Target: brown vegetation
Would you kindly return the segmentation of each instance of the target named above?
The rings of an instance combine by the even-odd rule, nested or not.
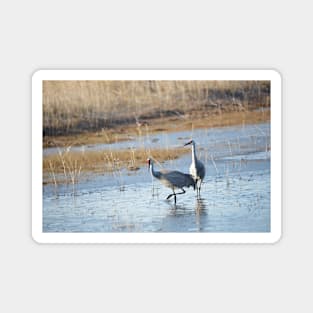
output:
[[[174,118],[184,119],[196,112],[201,114],[212,115],[233,111],[240,112],[253,110],[257,108],[270,106],[270,81],[265,81],[43,81],[43,131],[45,136],[64,136],[89,132],[98,132],[123,126],[134,125],[139,128],[153,119]]]
[[[181,155],[189,151],[189,149],[182,148],[180,149],[166,149],[132,149],[122,150],[77,152],[71,151],[60,152],[57,154],[49,155],[44,157],[43,162],[44,183],[54,183],[56,184],[60,182],[72,183],[76,183],[82,174],[88,172],[99,173],[118,172],[125,168],[131,171],[136,171],[145,163],[148,157],[151,157],[160,162],[176,159]]]
[[[170,132],[187,130],[191,130],[197,128],[204,128],[228,126],[265,122],[270,120],[270,110],[266,109],[257,111],[238,111],[220,113],[218,112],[210,112],[208,113],[195,111],[182,117],[167,117],[151,120],[148,125],[138,126],[133,124],[122,126],[117,126],[113,129],[104,129],[98,132],[86,132],[81,134],[77,134],[58,136],[48,136],[44,137],[43,142],[44,147],[56,146],[63,147],[85,145],[89,144],[110,143],[129,140],[133,136],[138,136],[161,132]]]

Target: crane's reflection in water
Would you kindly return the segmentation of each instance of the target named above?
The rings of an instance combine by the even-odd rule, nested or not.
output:
[[[181,226],[184,225],[185,232],[186,231],[198,232],[205,231],[205,226],[208,222],[208,210],[206,204],[206,200],[202,198],[198,200],[195,196],[194,202],[194,206],[192,207],[179,204],[168,203],[169,207],[168,214],[164,218],[162,222],[162,229],[158,230],[163,232],[171,231],[171,229],[176,229],[177,232],[181,232]]]

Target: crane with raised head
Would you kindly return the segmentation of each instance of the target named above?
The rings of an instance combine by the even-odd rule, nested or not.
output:
[[[182,188],[187,187],[188,189],[191,185],[195,190],[195,182],[193,178],[192,178],[190,174],[186,174],[178,171],[167,170],[155,171],[154,169],[154,165],[153,161],[149,158],[147,161],[150,171],[152,176],[158,179],[161,183],[167,187],[172,189],[173,193],[169,195],[166,199],[170,199],[173,195],[174,197],[174,201],[176,205],[176,195],[180,194],[184,194],[186,191]],[[175,189],[180,189],[182,192],[175,193]]]
[[[200,195],[201,185],[205,176],[205,167],[203,163],[199,160],[197,159],[196,152],[196,145],[194,140],[192,140],[188,142],[183,146],[190,145],[192,145],[192,163],[191,163],[189,171],[195,182],[195,186],[197,189],[197,196],[199,199]]]

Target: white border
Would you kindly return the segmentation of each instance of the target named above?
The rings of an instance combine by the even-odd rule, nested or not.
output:
[[[281,238],[281,136],[281,74],[275,70],[176,70],[142,69],[138,70],[110,70],[40,70],[35,72],[32,77],[32,238],[39,243],[275,243]],[[265,233],[43,233],[42,228],[42,205],[43,201],[42,194],[42,80],[271,80],[271,86],[271,232]]]

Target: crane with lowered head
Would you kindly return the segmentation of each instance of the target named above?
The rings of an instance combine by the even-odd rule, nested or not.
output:
[[[161,183],[167,187],[172,189],[173,193],[169,195],[166,199],[170,199],[173,195],[174,197],[174,201],[176,205],[176,195],[180,194],[184,194],[186,191],[182,188],[187,187],[188,189],[191,185],[195,190],[195,182],[191,175],[187,174],[177,171],[167,170],[155,171],[154,169],[154,165],[153,161],[149,158],[148,157],[147,162],[152,176],[158,179]],[[178,189],[182,190],[182,192],[176,193],[174,189]]]

